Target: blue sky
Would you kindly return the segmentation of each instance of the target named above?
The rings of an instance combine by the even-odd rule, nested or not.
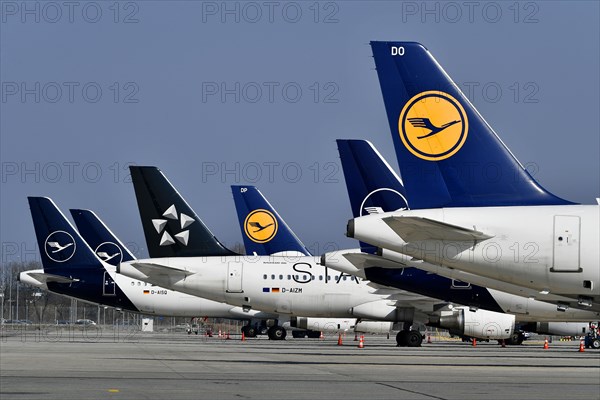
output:
[[[335,144],[337,138],[369,138],[395,168],[392,142],[370,49],[369,40],[412,40],[424,43],[462,89],[471,88],[470,99],[522,163],[534,165],[536,179],[557,195],[577,202],[593,203],[600,194],[600,55],[599,2],[473,2],[469,9],[463,2],[212,2],[190,1],[75,2],[69,7],[60,2],[1,2],[0,34],[0,156],[1,160],[0,222],[1,262],[35,258],[37,247],[26,200],[27,195],[51,196],[66,213],[69,208],[93,208],[124,242],[133,242],[143,250],[144,240],[132,186],[127,181],[127,164],[159,165],[209,227],[227,245],[241,241],[229,185],[251,183],[259,187],[304,242],[319,254],[330,241],[343,248],[356,244],[343,236],[350,211]]]

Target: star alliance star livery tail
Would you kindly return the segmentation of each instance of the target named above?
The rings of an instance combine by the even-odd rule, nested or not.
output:
[[[225,256],[236,255],[220,243],[158,168],[154,167],[131,166],[130,170],[150,258],[179,257]]]

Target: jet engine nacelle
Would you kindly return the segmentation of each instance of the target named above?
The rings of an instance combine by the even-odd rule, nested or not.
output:
[[[329,332],[341,332],[354,330],[353,329],[356,323],[356,319],[327,318],[294,317],[290,319],[290,327],[306,330]]]
[[[538,322],[527,324],[522,326],[522,329],[529,332],[533,332],[541,334],[555,335],[560,336],[581,336],[586,335],[589,331],[589,323],[571,322]]]
[[[370,320],[399,322],[404,321],[413,321],[414,317],[414,308],[401,308],[389,303],[387,300],[380,300],[361,304],[350,309],[350,313],[357,318],[362,318]]]
[[[354,331],[358,333],[365,333],[384,334],[388,333],[392,330],[393,326],[393,322],[375,321],[358,321],[355,326]]]
[[[515,324],[515,315],[499,313],[484,310],[480,310],[471,311],[466,307],[460,307],[453,310],[450,314],[442,315],[436,325],[440,327],[466,336],[484,339],[507,339],[512,335]]]

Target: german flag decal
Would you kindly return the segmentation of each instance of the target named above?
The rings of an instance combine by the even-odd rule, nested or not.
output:
[[[143,294],[150,294],[150,290],[145,290],[144,289]]]

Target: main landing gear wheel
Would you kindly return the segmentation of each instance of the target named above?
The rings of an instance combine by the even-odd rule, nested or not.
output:
[[[274,340],[284,340],[286,336],[286,331],[283,327],[279,326],[274,326],[270,328],[269,327],[268,334],[269,339]]]
[[[511,345],[521,345],[525,339],[523,334],[519,332],[515,332],[506,340],[506,344]]]
[[[415,330],[408,331],[401,331],[397,333],[396,339],[398,347],[420,347],[422,343],[423,338],[420,332]]]
[[[423,338],[420,332],[418,331],[411,330],[408,334],[406,339],[408,348],[409,347],[420,347],[422,343],[423,339]]]
[[[257,331],[255,327],[249,326],[246,325],[241,328],[242,332],[244,333],[245,337],[252,338],[256,337],[257,335]]]
[[[396,336],[397,347],[405,347],[406,345],[406,336],[408,335],[408,331],[399,331]]]

